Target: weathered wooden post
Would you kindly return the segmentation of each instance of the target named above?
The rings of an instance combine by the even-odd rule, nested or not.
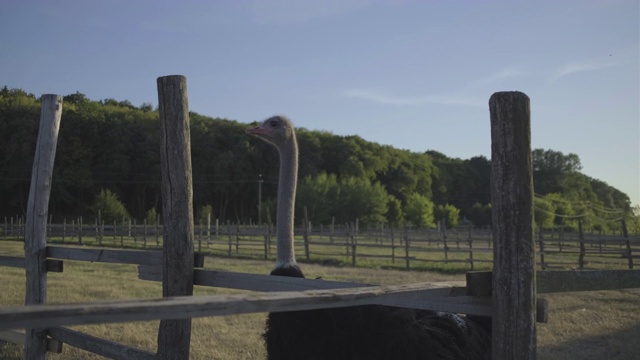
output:
[[[536,359],[535,314],[535,266],[533,235],[533,187],[530,137],[530,102],[528,96],[520,92],[499,92],[492,95],[489,102],[490,108],[492,147],[491,174],[492,225],[494,246],[493,287],[492,353],[493,359],[500,360],[514,359],[527,360]]]
[[[162,190],[164,225],[165,229],[163,247],[163,297],[193,295],[194,254],[193,201],[191,154],[190,149],[190,134],[186,80],[185,76],[165,76],[157,79],[161,133],[161,148]],[[157,359],[189,359],[191,324],[191,319],[182,319],[178,320],[161,320],[159,329]]]
[[[308,219],[308,215],[307,208],[308,207],[304,206],[304,215],[303,234],[304,244],[305,256],[306,260],[310,260],[309,246],[311,229],[310,231],[310,223]]]
[[[623,236],[626,248],[628,262],[628,266],[631,271],[634,267],[632,249],[630,244],[628,230],[626,225],[626,221],[623,219],[621,222],[622,236]]]
[[[41,115],[37,142],[33,165],[27,211],[25,235],[25,257],[26,283],[25,304],[45,304],[47,295],[46,258],[46,231],[48,208],[52,176],[62,109],[62,96],[50,94],[46,94],[41,97]],[[45,329],[27,329],[25,336],[25,359],[46,359],[47,337]]]
[[[579,247],[579,257],[578,261],[579,269],[582,270],[584,269],[584,258],[586,254],[586,251],[584,241],[584,233],[582,220],[578,220],[578,227],[579,233],[578,231]]]

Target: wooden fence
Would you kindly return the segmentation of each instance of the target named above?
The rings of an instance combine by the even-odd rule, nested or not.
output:
[[[462,227],[445,230],[439,229],[391,228],[383,224],[359,229],[356,222],[342,226],[310,226],[297,228],[295,232],[298,239],[296,249],[306,261],[347,263],[353,266],[368,264],[409,269],[434,268],[428,264],[443,264],[454,270],[474,270],[491,268],[493,259],[492,231]],[[580,231],[566,231],[555,229],[535,232],[537,266],[541,269],[634,269],[634,259],[640,258],[640,237],[621,234],[584,233]],[[162,247],[164,240],[164,228],[159,222],[149,225],[129,220],[109,225],[84,224],[80,218],[60,224],[47,223],[47,236],[49,243],[128,248],[154,249]],[[215,221],[211,224],[195,226],[194,234],[196,250],[204,254],[221,256],[263,259],[272,259],[274,254],[275,234],[272,226],[244,225]],[[0,226],[2,240],[24,239],[24,222],[10,219]]]
[[[542,271],[535,273],[534,244],[532,222],[533,196],[531,175],[528,98],[522,93],[495,93],[490,100],[492,132],[492,176],[493,232],[489,245],[493,245],[493,272],[469,272],[466,283],[372,286],[360,284],[202,270],[202,256],[194,253],[194,231],[191,208],[183,205],[190,202],[188,165],[182,170],[163,165],[163,196],[165,223],[172,224],[163,243],[163,251],[99,249],[46,245],[47,202],[52,169],[35,161],[29,204],[24,258],[1,257],[0,265],[24,267],[27,275],[27,306],[0,307],[0,338],[17,342],[23,338],[26,359],[45,359],[45,351],[59,351],[63,343],[115,359],[188,359],[189,352],[190,318],[256,312],[290,311],[372,304],[390,305],[468,314],[492,319],[492,353],[494,359],[535,359],[535,321],[545,321],[546,301],[536,300],[537,293],[610,289],[640,287],[640,270],[622,270],[572,272],[562,271]],[[46,305],[46,272],[63,270],[66,259],[72,260],[138,264],[141,277],[150,280],[163,280],[163,299],[106,301],[88,304]],[[157,354],[151,353],[87,335],[61,326],[68,325],[111,322],[125,322],[160,319]],[[181,110],[174,116],[185,125],[186,90],[184,76],[158,78],[161,111],[170,105]],[[197,284],[259,291],[248,294],[228,296],[190,296],[188,289]],[[171,127],[162,120],[170,138],[182,147],[174,152],[163,146],[166,155],[185,153],[189,143],[175,138],[184,136],[188,131],[167,131]],[[348,247],[354,259],[365,241],[354,233]],[[411,249],[418,240],[407,230],[402,239],[405,249]],[[313,246],[309,231],[302,233],[308,248]],[[184,285],[174,281],[178,274],[186,272]],[[56,150],[54,146],[43,151],[51,160]],[[167,88],[162,80],[180,85]],[[184,176],[187,181],[176,181],[175,175]],[[26,327],[24,336],[15,330]],[[446,248],[450,239],[438,243]],[[176,202],[175,194],[186,193]],[[164,104],[163,95],[173,99]],[[405,261],[413,260],[406,254]],[[172,179],[168,185],[165,176]]]

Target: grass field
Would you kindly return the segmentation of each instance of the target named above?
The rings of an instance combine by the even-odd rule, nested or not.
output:
[[[640,333],[640,289],[629,290],[555,294],[545,295],[550,303],[549,324],[538,324],[538,359],[565,359],[572,360],[607,359],[612,360],[635,359],[640,352],[640,343],[636,340]],[[161,295],[161,283],[138,280],[136,266],[65,261],[65,273],[51,273],[48,277],[48,303],[62,303],[111,299],[140,298],[157,297]],[[265,354],[261,338],[266,314],[241,315],[193,319],[191,359],[265,359]],[[463,280],[465,275],[420,271],[406,271],[372,268],[357,268],[311,264],[302,264],[306,277],[385,284],[394,284],[431,281]],[[155,352],[158,321],[119,324],[109,324],[72,327],[87,333]],[[24,270],[0,266],[0,306],[17,305],[24,302]],[[217,257],[207,257],[204,268],[267,274],[273,265],[271,261]],[[50,355],[49,359],[100,359],[101,357],[64,345],[62,355]],[[23,243],[1,241],[0,246],[0,255],[21,256]],[[5,345],[0,348],[0,359],[22,359],[21,348],[11,345]],[[241,292],[227,289],[196,287],[195,294],[228,294]]]

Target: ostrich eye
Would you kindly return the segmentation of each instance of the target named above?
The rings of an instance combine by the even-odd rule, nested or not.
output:
[[[270,122],[270,126],[273,127],[277,127],[279,123],[278,122],[277,120],[271,120]]]

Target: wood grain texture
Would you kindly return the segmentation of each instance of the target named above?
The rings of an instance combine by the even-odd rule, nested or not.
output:
[[[164,319],[175,319],[248,313],[305,310],[375,304],[398,306],[403,303],[410,307],[433,309],[444,311],[469,313],[487,316],[491,311],[491,299],[485,297],[449,296],[452,290],[452,286],[427,283],[339,289],[275,292],[256,292],[248,294],[231,295],[166,297],[154,299],[120,300],[87,303],[38,305],[0,308],[0,330],[34,326],[50,327],[64,325],[125,322]]]
[[[165,227],[163,250],[163,297],[191,295],[193,292],[194,242],[192,173],[188,106],[186,76],[163,76],[157,79],[161,133],[161,147],[162,191],[163,215]],[[158,336],[158,359],[189,359],[191,320],[187,319],[161,321]]]
[[[25,239],[25,259],[26,281],[25,304],[42,304],[46,302],[46,230],[51,182],[62,111],[62,95],[45,94],[41,98],[41,112],[38,136],[32,171],[26,218]],[[43,329],[28,329],[26,333],[25,350],[25,358],[30,359],[45,359],[47,346],[46,333]]]
[[[491,166],[491,186],[492,224],[494,247],[493,287],[493,304],[494,316],[492,320],[493,340],[493,357],[498,360],[507,359],[536,359],[535,318],[535,254],[533,240],[533,184],[531,154],[530,115],[530,102],[528,96],[520,92],[500,92],[492,95],[489,102],[490,112],[492,149]]]
[[[48,329],[49,335],[60,342],[96,354],[112,359],[127,360],[133,359],[144,360],[151,360],[155,358],[155,354],[145,351],[127,346],[69,329],[58,327]]]
[[[162,262],[162,252],[151,250],[124,250],[102,249],[80,248],[57,246],[47,246],[47,257],[51,258],[71,260],[97,262],[146,265],[155,266],[161,266]]]

